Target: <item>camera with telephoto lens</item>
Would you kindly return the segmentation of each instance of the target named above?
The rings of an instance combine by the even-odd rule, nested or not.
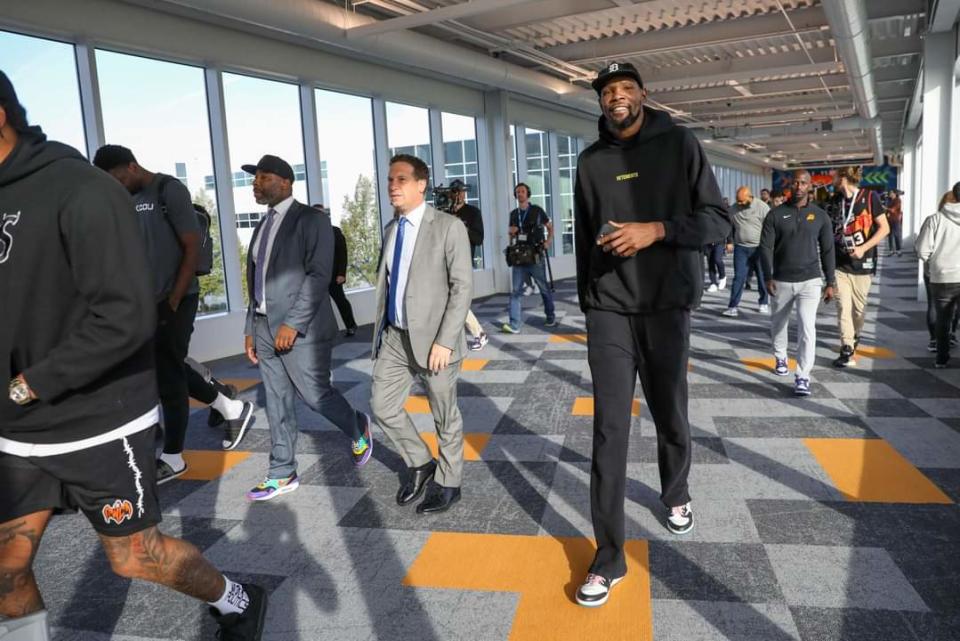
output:
[[[453,193],[457,191],[463,191],[469,193],[471,186],[458,179],[454,179],[449,186],[439,185],[433,188],[434,208],[449,213],[453,213],[453,208],[454,202]]]

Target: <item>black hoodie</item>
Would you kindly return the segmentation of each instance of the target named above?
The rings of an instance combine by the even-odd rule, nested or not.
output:
[[[107,433],[155,409],[157,396],[151,339],[155,326],[155,305],[133,202],[126,190],[109,175],[90,165],[74,148],[47,140],[38,127],[24,133],[0,168],[0,379],[5,387],[0,402],[0,452],[4,449],[3,439],[35,444],[68,443]],[[39,399],[23,407],[12,403],[5,390],[7,381],[21,373]]]
[[[701,248],[708,243],[722,242],[731,234],[732,225],[706,155],[692,132],[675,124],[668,113],[644,107],[644,121],[641,129],[632,139],[621,141],[608,132],[604,116],[599,119],[599,139],[579,156],[575,192],[576,214],[575,218],[578,292],[581,310],[595,309],[626,313],[642,313],[679,308],[690,309],[698,306],[702,293],[702,267]],[[596,237],[602,225],[610,220],[617,222],[663,222],[666,235],[664,239],[628,258],[621,258],[605,252],[596,244]]]

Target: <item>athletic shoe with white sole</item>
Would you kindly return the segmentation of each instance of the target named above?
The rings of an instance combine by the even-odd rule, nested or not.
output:
[[[597,607],[605,604],[609,597],[610,590],[618,583],[623,580],[623,576],[610,580],[599,575],[590,573],[578,590],[576,594],[576,602],[582,606],[589,607]]]
[[[176,470],[168,463],[159,458],[157,461],[156,474],[156,481],[157,485],[164,484],[177,478],[184,474],[187,470],[187,465],[185,464],[181,469]]]
[[[727,317],[738,317],[739,313],[738,308],[734,307],[730,307],[723,311],[720,315]]]
[[[266,501],[287,493],[295,491],[299,486],[299,480],[295,472],[291,476],[285,479],[273,479],[267,478],[246,493],[247,499],[251,501]]]
[[[671,508],[667,518],[667,527],[670,532],[677,535],[681,535],[689,533],[694,528],[694,518],[689,502],[684,505]]]
[[[233,420],[228,420],[222,445],[223,449],[228,451],[236,448],[244,438],[252,422],[255,407],[253,403],[249,401],[244,401],[243,405],[243,409],[239,417]]]

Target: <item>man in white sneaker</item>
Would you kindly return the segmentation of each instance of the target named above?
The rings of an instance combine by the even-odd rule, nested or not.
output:
[[[754,198],[748,186],[741,186],[737,192],[737,200],[732,218],[734,225],[734,277],[728,309],[721,313],[728,317],[736,317],[739,313],[738,307],[749,273],[754,270],[758,276],[759,304],[758,311],[762,314],[769,314],[768,297],[762,272],[759,268],[760,258],[759,246],[763,222],[770,208],[762,201]]]
[[[771,210],[764,220],[760,243],[763,269],[767,290],[772,298],[772,317],[771,330],[775,361],[775,373],[783,377],[789,374],[787,355],[789,318],[796,302],[798,318],[798,343],[794,393],[798,396],[810,396],[810,373],[814,362],[816,343],[816,316],[821,296],[826,303],[834,298],[835,274],[835,259],[831,220],[823,210],[810,202],[809,193],[812,183],[810,175],[805,169],[794,172],[795,179],[790,201]],[[826,286],[821,290],[822,278],[826,278]]]

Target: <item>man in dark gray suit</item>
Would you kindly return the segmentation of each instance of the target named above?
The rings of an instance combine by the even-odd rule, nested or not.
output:
[[[463,422],[457,403],[457,381],[465,353],[464,324],[472,297],[472,262],[466,227],[457,218],[426,205],[424,195],[429,179],[427,164],[412,155],[396,155],[391,161],[388,181],[390,200],[396,215],[386,228],[377,281],[377,310],[372,354],[374,363],[371,406],[375,419],[399,451],[408,468],[396,498],[401,506],[419,498],[432,478],[434,482],[416,511],[421,514],[445,511],[460,499],[463,456]],[[440,463],[436,462],[404,407],[415,376],[424,380],[436,428]]]
[[[259,363],[266,394],[266,411],[271,433],[270,469],[266,479],[247,493],[247,499],[263,501],[294,490],[299,486],[295,457],[298,429],[294,396],[299,395],[308,406],[334,424],[351,439],[354,462],[358,466],[365,464],[371,456],[373,444],[369,418],[353,409],[340,393],[331,386],[331,353],[337,328],[328,292],[333,267],[334,239],[329,217],[317,215],[315,210],[294,200],[292,195],[293,171],[289,164],[275,156],[265,155],[256,166],[244,164],[243,171],[255,175],[253,189],[256,202],[270,206],[254,232],[247,256],[247,277],[250,296],[245,329],[245,350],[250,362]]]

